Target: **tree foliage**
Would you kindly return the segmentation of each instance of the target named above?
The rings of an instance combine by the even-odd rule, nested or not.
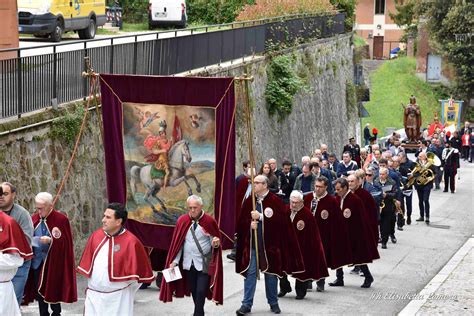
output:
[[[190,23],[220,24],[233,22],[242,9],[247,4],[253,4],[256,0],[187,0],[187,12]]]
[[[391,16],[399,26],[409,26],[408,30],[412,29],[421,23],[425,23],[431,40],[430,44],[437,52],[445,57],[454,67],[456,75],[454,91],[457,96],[467,99],[473,98],[474,92],[474,71],[472,66],[474,62],[474,2],[467,0],[408,0],[401,4],[397,0],[397,7],[398,13]]]
[[[346,15],[345,20],[345,30],[348,32],[352,31],[354,23],[355,23],[355,16],[356,0],[330,0],[331,4],[332,4],[339,10],[344,11]]]
[[[240,13],[236,19],[240,21],[249,20],[254,20],[271,17],[298,14],[306,14],[330,12],[334,11],[334,7],[330,2],[330,0],[256,0],[254,4],[247,4]]]

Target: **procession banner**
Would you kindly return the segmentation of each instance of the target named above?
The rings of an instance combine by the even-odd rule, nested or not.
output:
[[[186,199],[191,193],[202,197],[205,211],[216,218],[223,236],[223,244],[226,248],[232,246],[235,223],[235,129],[234,125],[235,105],[233,78],[199,78],[111,75],[101,75],[101,87],[104,133],[104,144],[108,198],[110,202],[126,203],[129,215],[127,226],[146,246],[166,250],[170,243],[174,226],[179,216],[186,213]]]
[[[451,99],[445,100],[440,100],[442,108],[442,123],[446,129],[448,126],[454,126],[456,131],[460,129],[460,122],[461,118],[462,106],[463,101]]]

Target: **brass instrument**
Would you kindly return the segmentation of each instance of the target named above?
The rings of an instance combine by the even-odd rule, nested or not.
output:
[[[382,211],[384,207],[385,209],[385,204],[383,199],[380,204],[380,214]]]
[[[410,173],[413,174],[409,177],[407,183],[400,189],[405,190],[411,187],[415,183],[419,185],[425,185],[435,179],[436,174],[435,176],[434,172],[429,168],[433,165],[437,167],[441,165],[441,161],[435,154],[431,152],[427,152],[427,163],[422,167],[418,162]]]

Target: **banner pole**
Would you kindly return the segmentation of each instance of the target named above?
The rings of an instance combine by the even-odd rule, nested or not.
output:
[[[253,149],[253,144],[250,103],[249,90],[248,82],[253,81],[253,77],[250,77],[246,74],[243,75],[245,76],[237,78],[240,82],[241,88],[243,91],[244,105],[246,121],[246,125],[248,141],[248,149],[250,165],[251,194],[252,204],[252,210],[255,211],[256,209],[256,204],[254,187],[255,167],[255,159]],[[257,280],[260,280],[259,261],[259,250],[258,245],[259,245],[257,229],[253,229],[253,236],[256,254],[256,274]],[[245,84],[243,88],[242,84],[242,80]],[[252,219],[255,223],[257,221]]]

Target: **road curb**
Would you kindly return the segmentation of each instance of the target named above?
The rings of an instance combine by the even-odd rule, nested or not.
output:
[[[430,295],[434,294],[439,288],[448,278],[455,269],[473,247],[474,245],[474,236],[471,236],[464,244],[452,257],[447,263],[440,271],[417,295],[420,299],[411,300],[405,307],[398,315],[403,316],[415,315],[429,299]]]

